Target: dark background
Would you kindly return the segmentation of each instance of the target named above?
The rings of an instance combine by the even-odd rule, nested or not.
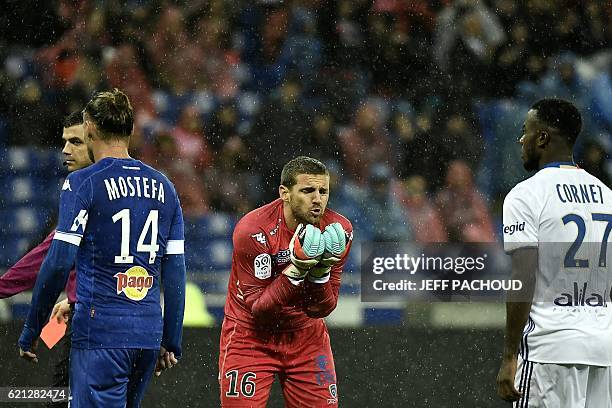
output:
[[[503,336],[500,330],[458,330],[386,327],[357,329],[330,329],[337,373],[340,406],[353,408],[374,407],[384,408],[401,407],[431,407],[442,408],[467,407],[474,408],[511,406],[497,399],[495,392],[495,382]],[[153,379],[147,391],[142,407],[219,407],[217,368],[219,329],[186,329],[184,335],[184,357],[178,366]],[[0,344],[6,352],[0,373],[0,386],[47,386],[53,354],[43,346],[39,356],[40,362],[36,367],[19,359],[16,345],[21,322],[0,325]],[[280,389],[275,382],[268,407],[275,408],[283,406]],[[19,408],[40,407],[43,404],[18,404]]]

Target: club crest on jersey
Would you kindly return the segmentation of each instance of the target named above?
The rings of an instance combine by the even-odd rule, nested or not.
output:
[[[117,280],[116,290],[118,295],[123,292],[125,296],[132,300],[139,301],[145,298],[149,290],[153,285],[153,279],[143,267],[135,266],[130,268],[125,272],[121,272],[114,275]]]
[[[256,240],[258,242],[264,245],[267,245],[267,241],[265,235],[261,232],[253,234],[249,235]]]

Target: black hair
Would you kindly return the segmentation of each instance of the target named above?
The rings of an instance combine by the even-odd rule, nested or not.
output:
[[[537,117],[540,121],[549,126],[556,129],[567,141],[570,145],[574,144],[582,128],[582,120],[581,115],[577,108],[570,102],[560,99],[549,98],[542,99],[533,104],[531,108],[537,112]]]
[[[83,123],[83,115],[82,111],[74,111],[65,117],[63,121],[63,128],[67,128],[78,125],[82,125]]]
[[[303,174],[324,175],[328,175],[329,173],[325,165],[320,160],[305,156],[298,156],[285,164],[281,173],[281,185],[290,188],[296,184],[298,175]]]

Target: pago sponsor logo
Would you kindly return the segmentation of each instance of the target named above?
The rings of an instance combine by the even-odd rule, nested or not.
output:
[[[153,285],[153,279],[143,267],[139,266],[133,266],[125,272],[121,272],[114,275],[117,281],[116,289],[117,295],[124,293],[126,297],[132,300],[139,301],[145,298],[149,290]]]

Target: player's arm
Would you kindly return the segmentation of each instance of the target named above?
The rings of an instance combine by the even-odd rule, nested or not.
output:
[[[91,186],[88,182],[73,191],[70,187],[71,183],[67,182],[60,198],[60,206],[58,226],[46,257],[41,267],[35,284],[28,316],[19,340],[21,355],[35,362],[37,357],[31,352],[32,344],[39,335],[44,325],[49,318],[50,313],[59,295],[66,284],[70,271],[73,267],[81,240],[86,227],[88,203],[91,195]],[[74,173],[67,177],[75,188],[77,183],[71,177]]]
[[[45,240],[26,254],[0,277],[0,298],[7,298],[31,289],[34,287],[39,271],[53,239],[54,231],[45,238]]]
[[[304,311],[309,317],[316,318],[322,318],[328,316],[335,308],[337,304],[341,282],[341,277],[342,271],[349,253],[352,242],[352,227],[349,225],[345,230],[340,223],[335,223],[327,226],[323,234],[326,245],[326,249],[319,264],[309,272],[305,285],[305,298]]]
[[[506,226],[524,223],[526,227],[521,231],[516,231],[504,228],[504,248],[511,255],[512,267],[512,274],[511,279],[522,281],[522,288],[518,291],[508,291],[506,307],[506,328],[502,359],[497,378],[497,391],[499,396],[506,401],[517,401],[521,396],[520,392],[514,387],[519,347],[524,328],[528,320],[533,299],[538,267],[537,227],[534,211],[535,204],[525,201],[531,196],[527,192],[516,189],[509,193],[505,200],[503,219]]]
[[[519,280],[522,284],[522,289],[518,291],[509,291],[507,296],[506,311],[506,323],[505,338],[501,365],[497,380],[499,397],[507,401],[514,401],[520,398],[521,394],[517,391],[514,385],[519,346],[525,326],[528,320],[533,299],[538,262],[538,248],[522,248],[515,250],[512,254],[512,280]]]
[[[177,208],[175,212],[165,253],[162,259],[161,270],[161,275],[164,292],[164,317],[163,334],[161,345],[167,352],[171,354],[178,360],[182,354],[182,336],[185,301],[186,270],[184,252],[184,228],[182,211],[177,199]]]
[[[65,286],[68,279],[69,273],[76,258],[78,246],[63,241],[53,240],[46,258],[42,265],[35,284],[28,316],[21,335],[19,339],[19,345],[22,351],[30,351],[33,342],[39,335],[49,318],[50,313],[55,303]]]

